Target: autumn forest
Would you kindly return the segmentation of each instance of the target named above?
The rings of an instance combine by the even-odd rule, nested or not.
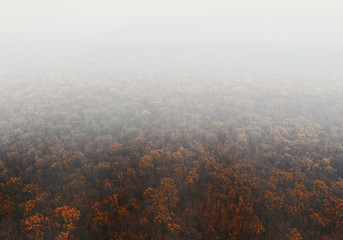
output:
[[[90,49],[71,47],[68,51],[46,50],[41,52],[34,47],[3,52],[0,76],[0,239],[58,239],[83,240],[206,239],[212,240],[299,239],[343,239],[343,56],[326,46],[225,45],[189,45],[180,43],[172,46],[143,46],[107,48],[101,45]],[[19,51],[27,51],[23,58]]]

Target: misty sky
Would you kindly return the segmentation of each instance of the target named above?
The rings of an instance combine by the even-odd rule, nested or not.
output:
[[[252,0],[237,1],[211,0],[175,0],[171,1],[151,0],[132,0],[120,1],[100,0],[96,1],[84,0],[62,0],[58,1],[36,0],[5,0],[1,2],[0,15],[0,27],[3,40],[18,42],[34,40],[49,41],[64,39],[86,39],[94,41],[112,40],[124,42],[147,41],[224,41],[271,42],[302,42],[339,43],[343,41],[343,35],[341,29],[343,29],[343,2],[336,0],[289,0],[285,1],[265,0],[256,1]]]

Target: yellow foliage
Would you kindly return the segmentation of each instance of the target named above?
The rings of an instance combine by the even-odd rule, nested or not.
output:
[[[28,213],[32,211],[35,206],[35,202],[37,201],[34,200],[29,200],[24,203],[25,205],[25,213]]]
[[[62,232],[54,239],[57,240],[67,240],[69,235],[69,232]]]
[[[168,229],[173,232],[176,232],[181,230],[181,228],[178,224],[174,223],[168,223],[167,226]]]
[[[121,220],[125,217],[128,216],[129,216],[129,212],[124,208],[123,207],[119,209],[118,212],[118,219]]]
[[[79,220],[81,215],[79,210],[72,208],[68,206],[63,206],[55,209],[56,216],[57,215],[62,217],[64,221],[63,228],[67,230],[68,231],[72,231],[76,229],[76,226]]]
[[[123,145],[116,141],[117,142],[112,143],[109,147],[109,150],[110,154],[115,154],[120,150],[122,149]]]
[[[152,156],[148,155],[145,155],[140,159],[139,164],[139,165],[141,168],[150,167],[153,165],[153,160]]]
[[[110,222],[109,217],[108,217],[106,212],[103,212],[97,211],[95,215],[97,215],[92,219],[93,227],[94,228],[108,226],[110,225]]]
[[[288,233],[286,235],[287,239],[290,240],[302,240],[303,238],[302,239],[301,235],[296,228],[290,228],[289,230],[288,228]]]
[[[108,198],[108,202],[110,206],[110,207],[114,209],[118,207],[118,194],[114,194]]]
[[[191,176],[187,176],[187,183],[192,184],[194,183],[193,178]]]
[[[32,233],[33,237],[33,239],[39,239],[39,240],[43,239],[45,227],[46,222],[50,219],[44,217],[42,214],[38,213],[36,213],[36,214],[25,219],[24,224],[25,222],[25,230]]]

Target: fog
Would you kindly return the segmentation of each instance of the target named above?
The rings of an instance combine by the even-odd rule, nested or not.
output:
[[[200,1],[193,0],[165,2],[150,0],[144,2],[135,0],[127,1],[65,1],[51,2],[36,0],[29,2],[16,0],[4,2],[0,11],[2,41],[14,41],[19,45],[32,40],[40,44],[47,42],[71,41],[95,43],[101,44],[105,41],[139,43],[148,41],[159,42],[191,41],[196,42],[209,41],[213,42],[222,41],[268,42],[337,43],[342,42],[342,35],[341,31],[343,19],[341,12],[342,3],[333,0],[327,1],[277,1],[265,0],[256,2],[251,0],[237,2],[217,0],[213,1],[204,0]]]
[[[180,63],[176,58],[184,59],[188,58],[206,60],[204,55],[208,54],[217,61],[233,61],[242,52],[242,57],[264,57],[281,62],[292,57],[319,61],[329,58],[336,63],[341,60],[343,36],[342,30],[343,18],[341,13],[342,5],[339,1],[273,1],[269,0],[257,1],[248,0],[238,2],[217,0],[213,1],[204,0],[198,1],[193,0],[164,2],[154,0],[142,1],[133,0],[127,1],[65,1],[51,2],[39,0],[29,1],[16,0],[3,2],[0,12],[0,24],[1,36],[0,40],[1,62],[9,67],[27,62],[34,69],[42,64],[58,64],[63,64],[70,67],[74,64],[87,69],[103,69],[103,65],[112,66],[111,60],[131,64],[141,64],[135,60],[144,59],[145,64],[159,58],[158,64],[174,67],[169,61],[171,57],[176,65]],[[231,50],[237,51],[235,56],[230,55]],[[257,64],[268,64],[260,60]],[[307,62],[307,66],[311,66],[312,62]],[[333,60],[338,57],[338,61]],[[98,60],[104,64],[99,64]]]
[[[155,0],[141,1],[134,0],[126,1],[81,1],[77,0],[52,2],[39,0],[30,1],[17,0],[3,2],[0,12],[0,24],[1,36],[0,43],[1,57],[0,61],[5,63],[13,60],[19,63],[25,59],[34,65],[36,61],[62,63],[67,64],[70,58],[79,63],[83,61],[86,68],[86,61],[91,62],[93,57],[104,58],[103,54],[107,54],[107,62],[115,60],[108,55],[119,55],[123,58],[131,58],[130,54],[136,51],[138,56],[144,54],[153,54],[157,55],[166,54],[163,49],[176,49],[178,56],[182,58],[182,51],[196,59],[198,53],[200,59],[203,49],[209,53],[213,50],[213,57],[217,59],[231,59],[224,53],[227,48],[240,49],[253,57],[258,52],[271,56],[275,49],[275,60],[282,59],[282,54],[278,55],[280,51],[286,53],[288,50],[305,58],[310,51],[314,55],[320,51],[330,57],[334,53],[340,55],[342,51],[343,34],[342,30],[343,18],[341,13],[342,5],[339,1],[331,0],[326,2],[305,0],[297,1],[273,1],[269,0],[257,1],[247,0],[238,2],[217,0],[213,1],[204,0],[198,1],[191,0],[163,2]],[[221,53],[220,47],[224,48]]]
[[[0,239],[211,239],[342,239],[343,173],[343,29],[342,3],[338,1],[295,1],[247,0],[238,2],[217,0],[131,1],[28,1],[14,0],[1,3],[0,19]]]

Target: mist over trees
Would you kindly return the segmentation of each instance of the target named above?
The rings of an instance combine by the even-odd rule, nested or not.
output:
[[[0,239],[341,239],[343,235],[343,85],[342,49],[320,45],[208,44],[179,44],[152,45],[147,44],[112,47],[101,45],[74,47],[29,46],[5,51],[0,66]]]

